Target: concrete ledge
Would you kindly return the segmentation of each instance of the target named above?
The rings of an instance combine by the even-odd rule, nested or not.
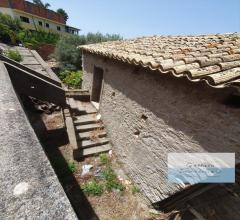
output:
[[[0,54],[0,60],[4,62],[4,63],[8,63],[16,67],[21,69],[34,75],[37,77],[38,77],[50,82],[51,83],[56,85],[57,86],[61,87],[61,83],[60,83],[52,78],[51,78],[36,71],[15,61],[10,59],[7,57]]]
[[[0,61],[0,119],[1,123],[0,136],[0,184],[0,219],[77,219],[77,218],[63,189],[41,146],[28,120],[13,88],[7,71],[3,63]]]
[[[37,52],[38,51],[32,50],[31,51],[31,52],[36,59],[43,67],[50,76],[50,77],[56,81],[61,84],[61,81],[57,76],[51,69],[47,64]]]

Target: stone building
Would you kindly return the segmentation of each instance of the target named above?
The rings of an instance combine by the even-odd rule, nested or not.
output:
[[[222,35],[184,36],[171,37],[155,36],[83,46],[83,69],[84,73],[83,88],[89,90],[91,94],[91,101],[98,107],[111,139],[114,150],[129,175],[151,201],[155,203],[165,199],[186,187],[187,186],[168,183],[167,176],[167,154],[171,152],[236,152],[236,160],[240,159],[240,113],[239,109],[240,105],[239,89],[240,83],[240,34],[224,34]]]

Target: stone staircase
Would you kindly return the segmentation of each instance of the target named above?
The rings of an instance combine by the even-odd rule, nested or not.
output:
[[[111,145],[108,138],[107,139],[107,134],[104,128],[104,126],[101,120],[101,116],[98,112],[96,108],[88,101],[82,101],[78,100],[77,96],[72,95],[71,97],[67,97],[67,104],[69,108],[69,111],[65,111],[65,117],[70,115],[72,119],[73,128],[69,129],[69,125],[67,125],[68,133],[73,131],[75,135],[72,134],[72,137],[69,138],[70,142],[73,147],[73,154],[75,159],[78,159],[87,156],[99,153],[108,151],[111,149]],[[70,140],[76,138],[76,141]]]

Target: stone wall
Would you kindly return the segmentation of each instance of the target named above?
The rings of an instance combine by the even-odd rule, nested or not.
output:
[[[28,120],[16,94],[7,71],[3,63],[0,61],[0,118],[1,122],[0,137],[0,147],[1,151],[0,156],[0,220],[27,219],[61,219],[76,220],[77,217],[58,179],[41,145]]]
[[[92,77],[94,66],[103,68],[104,72],[104,85],[100,107],[102,117],[114,146],[114,150],[129,175],[142,190],[152,203],[157,202],[165,198],[179,190],[180,186],[167,183],[167,153],[172,152],[235,152],[238,160],[240,156],[239,152],[240,146],[240,122],[239,124],[240,113],[239,109],[229,107],[221,103],[232,91],[231,89],[215,89],[210,87],[203,83],[194,83],[189,81],[185,78],[176,78],[167,74],[166,75],[144,69],[138,69],[132,66],[101,58],[101,57],[85,53],[83,62],[84,76],[83,87],[91,91]]]

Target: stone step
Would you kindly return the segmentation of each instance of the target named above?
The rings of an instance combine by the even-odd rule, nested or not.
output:
[[[76,89],[74,90],[70,89],[72,90],[67,90],[66,93],[66,97],[70,97],[75,99],[76,100],[87,102],[90,102],[90,94],[88,90],[78,90]]]
[[[102,145],[89,148],[83,149],[82,150],[81,155],[83,156],[87,156],[99,153],[105,152],[111,150],[111,145],[109,144],[105,144],[107,145]]]
[[[94,131],[84,132],[78,133],[77,136],[78,140],[87,140],[92,138],[93,137],[105,137],[106,135],[106,131],[102,130],[96,131],[92,130]]]
[[[97,113],[97,109],[89,102],[84,102],[77,100],[76,100],[73,98],[68,98],[69,102],[69,105],[72,110],[77,111],[83,114],[90,114]]]
[[[97,109],[90,103],[92,102],[83,102],[81,101],[75,100],[77,107],[78,110],[82,112],[86,112],[84,113],[89,114],[97,113]]]
[[[71,109],[76,109],[77,107],[75,100],[72,98],[68,98],[68,103]]]
[[[96,114],[86,114],[88,115],[77,116],[75,117],[74,124],[77,125],[82,125],[96,123],[99,121],[96,116]]]
[[[79,142],[79,144],[81,147],[82,148],[88,148],[96,146],[103,145],[109,143],[109,139],[104,137],[102,138],[96,138],[96,140],[83,140]]]
[[[81,132],[92,131],[92,130],[104,128],[104,125],[101,123],[97,123],[93,124],[79,125],[75,126],[77,132]]]

